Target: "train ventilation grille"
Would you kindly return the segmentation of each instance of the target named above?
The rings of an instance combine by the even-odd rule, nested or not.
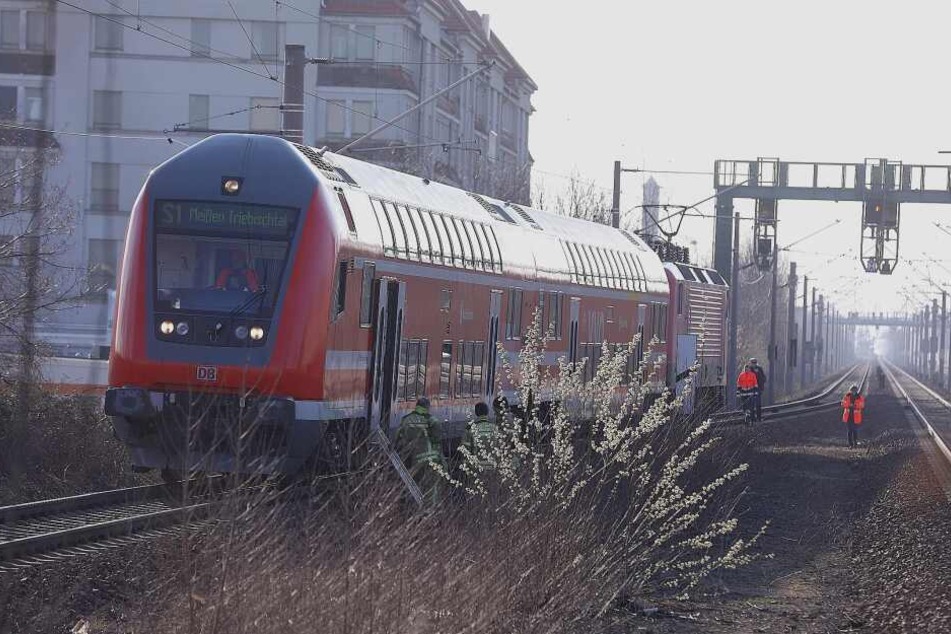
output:
[[[516,224],[514,220],[507,214],[503,208],[488,201],[481,196],[470,192],[467,194],[477,202],[495,219],[502,222],[506,222],[512,224]]]
[[[334,181],[346,183],[353,186],[357,186],[356,182],[347,172],[340,168],[335,166],[318,154],[317,151],[310,147],[298,144],[293,144],[301,153],[305,157],[329,179]]]
[[[646,250],[643,244],[627,231],[628,230],[619,230],[625,238],[641,251],[645,251]]]
[[[509,203],[508,206],[512,209],[528,224],[535,229],[540,231],[543,230],[541,226],[521,207],[515,204]]]

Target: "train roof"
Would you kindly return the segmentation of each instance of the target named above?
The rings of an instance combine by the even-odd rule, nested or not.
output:
[[[318,172],[337,186],[344,186],[358,196],[357,190],[375,198],[408,204],[492,226],[504,255],[505,271],[513,273],[534,273],[534,277],[553,278],[561,282],[577,282],[579,278],[578,264],[572,261],[571,245],[585,245],[629,254],[641,265],[638,273],[640,290],[651,293],[668,293],[668,283],[661,260],[638,236],[612,227],[512,203],[432,181],[343,155],[326,152],[318,157],[335,168],[336,172],[318,168]],[[610,284],[591,284],[611,289]],[[308,148],[304,155],[310,155],[315,150]]]
[[[729,283],[714,269],[700,267],[695,265],[680,263],[669,263],[664,263],[664,267],[676,280],[727,287]]]

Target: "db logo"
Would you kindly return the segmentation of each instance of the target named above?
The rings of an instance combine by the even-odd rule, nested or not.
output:
[[[202,381],[213,382],[217,381],[217,366],[197,366],[197,380]]]

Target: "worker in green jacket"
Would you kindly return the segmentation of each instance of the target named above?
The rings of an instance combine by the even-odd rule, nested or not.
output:
[[[462,446],[474,457],[475,461],[483,470],[490,469],[495,465],[492,456],[495,444],[498,440],[499,432],[499,426],[488,419],[488,407],[485,402],[480,402],[475,405],[475,418],[468,424],[462,439]]]
[[[442,435],[439,423],[433,419],[429,412],[430,402],[426,397],[420,397],[414,410],[402,418],[395,437],[395,449],[423,494],[425,499],[432,503],[437,502],[441,496],[444,478],[433,468],[437,465],[446,471],[446,463],[442,453]]]

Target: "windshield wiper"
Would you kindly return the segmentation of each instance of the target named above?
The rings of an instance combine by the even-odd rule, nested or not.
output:
[[[247,310],[259,296],[262,298],[266,296],[267,292],[266,286],[262,285],[257,291],[253,291],[251,295],[240,304],[229,312],[228,317],[230,319]]]

